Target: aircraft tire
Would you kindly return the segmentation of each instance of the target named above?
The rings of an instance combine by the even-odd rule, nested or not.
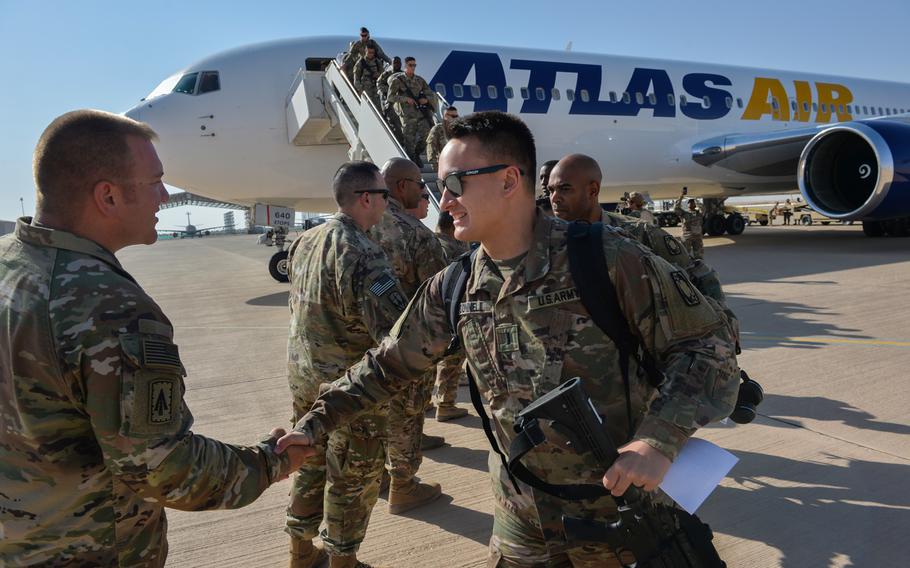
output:
[[[762,221],[759,221],[759,224],[762,226],[766,226],[770,223],[766,220]]]
[[[288,251],[279,251],[272,256],[269,262],[269,273],[276,281],[284,283],[289,282],[288,267]]]
[[[722,215],[714,214],[707,217],[704,222],[705,231],[708,236],[721,236],[726,230],[726,220]]]
[[[800,218],[800,224],[806,226],[812,225],[813,223],[811,216],[807,215],[805,215]]]
[[[731,235],[738,235],[744,232],[746,224],[744,218],[737,214],[731,214],[726,218],[725,223],[726,232]]]
[[[885,230],[882,222],[876,221],[863,221],[863,231],[866,236],[875,238],[879,237],[883,237],[885,234]]]

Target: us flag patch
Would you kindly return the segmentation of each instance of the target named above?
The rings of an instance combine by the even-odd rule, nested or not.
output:
[[[152,369],[160,369],[181,371],[182,367],[177,346],[169,342],[151,339],[143,339],[142,343],[143,349],[143,366]]]
[[[385,274],[373,282],[373,284],[369,287],[369,291],[379,298],[390,290],[395,287],[396,283],[395,279],[389,275]]]

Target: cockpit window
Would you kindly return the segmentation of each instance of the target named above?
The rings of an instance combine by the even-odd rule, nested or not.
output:
[[[195,94],[195,87],[198,73],[188,73],[181,78],[174,87],[173,92],[183,93],[192,95]]]
[[[203,72],[200,80],[198,92],[201,94],[220,90],[220,82],[219,73],[216,71],[207,71]]]

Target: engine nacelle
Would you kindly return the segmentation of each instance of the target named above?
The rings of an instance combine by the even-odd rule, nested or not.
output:
[[[880,220],[910,216],[910,124],[885,119],[842,123],[826,129],[814,136],[804,148],[799,161],[798,182],[802,195],[815,210],[833,219],[852,220]]]

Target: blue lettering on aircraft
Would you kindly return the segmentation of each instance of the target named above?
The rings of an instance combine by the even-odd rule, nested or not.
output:
[[[510,69],[529,71],[527,94],[519,112],[523,114],[544,114],[548,112],[552,99],[557,73],[570,73],[576,75],[575,94],[568,114],[576,115],[638,116],[643,109],[652,111],[654,117],[676,117],[674,88],[667,72],[661,69],[634,68],[624,93],[614,100],[601,100],[602,65],[517,59],[510,62]],[[474,111],[491,110],[508,111],[508,101],[505,90],[507,83],[502,61],[496,53],[466,51],[452,51],[443,62],[430,82],[430,86],[444,85],[450,102],[462,101],[474,103]],[[691,100],[681,107],[681,113],[690,118],[704,120],[720,118],[731,112],[726,100],[732,94],[716,86],[732,86],[732,82],[724,76],[713,74],[692,73],[684,76],[682,81],[683,89]],[[474,98],[469,88],[463,88],[460,96],[455,96],[453,85],[465,85],[465,81],[473,68],[476,84],[481,87],[480,98]]]

